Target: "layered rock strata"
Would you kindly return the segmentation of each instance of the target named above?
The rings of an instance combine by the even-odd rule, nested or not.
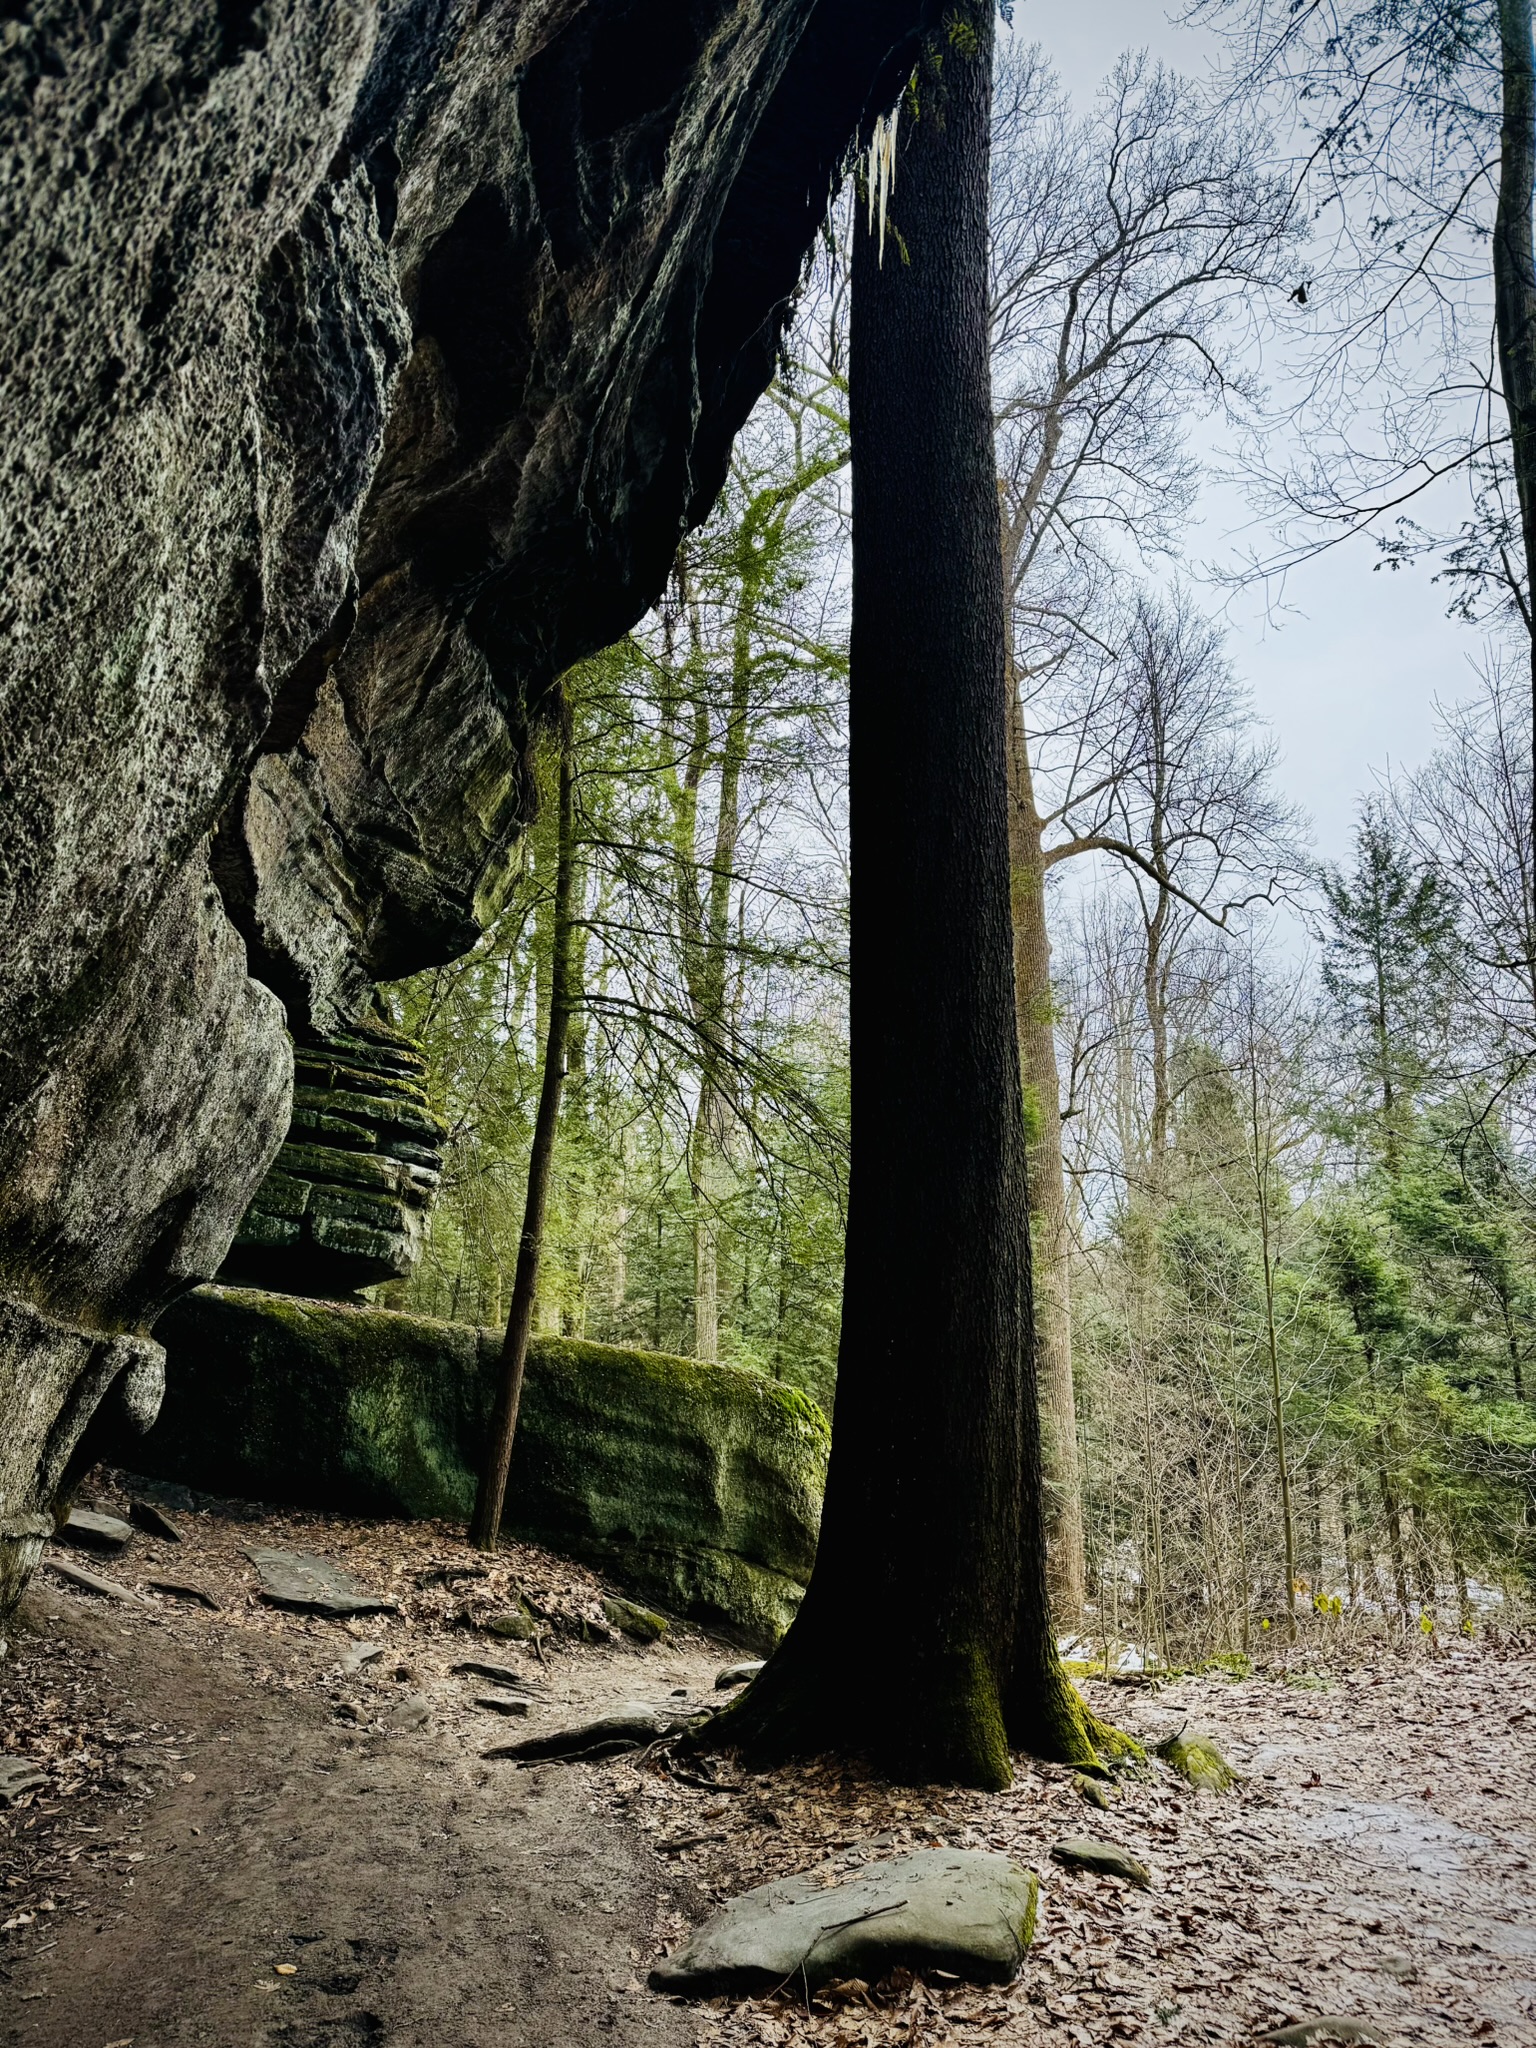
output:
[[[618,636],[660,591],[679,533],[712,502],[737,428],[767,380],[801,264],[847,144],[904,81],[934,0],[170,0],[19,0],[0,25],[0,733],[0,1298],[10,1303],[0,1395],[0,1587],[17,1585],[99,1397],[166,1302],[217,1267],[289,1124],[290,1033],[344,1031],[366,1012],[371,983],[449,959],[472,944],[506,888],[508,851],[530,814],[528,743],[558,669]]]
[[[300,1295],[342,1298],[370,1285],[405,1278],[419,1260],[426,1218],[441,1178],[444,1128],[431,1111],[426,1094],[426,1064],[419,1049],[402,1033],[370,1020],[332,1037],[296,1044],[293,1109],[288,1136],[240,1223],[221,1277]]]

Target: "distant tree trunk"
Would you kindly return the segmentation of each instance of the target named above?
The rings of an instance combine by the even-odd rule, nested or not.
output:
[[[1349,1487],[1347,1482],[1340,1488],[1339,1503],[1346,1582],[1347,1607],[1353,1612],[1360,1605],[1360,1583],[1357,1568],[1354,1521]]]
[[[729,927],[740,827],[742,777],[747,761],[752,663],[751,630],[758,585],[750,535],[745,545],[733,646],[732,685],[721,754],[721,777],[713,853],[696,929],[689,948],[688,978],[695,1025],[701,1043],[699,1096],[690,1143],[690,1174],[693,1198],[695,1266],[695,1356],[713,1362],[719,1358],[719,1214],[725,1179],[726,1145],[731,1110],[725,1063],[729,1016]]]
[[[1533,201],[1536,197],[1536,77],[1531,0],[1499,0],[1502,70],[1502,112],[1499,189],[1493,247],[1496,328],[1501,382],[1511,428],[1511,453],[1519,503],[1524,558],[1526,622],[1530,648],[1533,732],[1536,728],[1536,634],[1531,634],[1530,607],[1536,600],[1536,251],[1533,247]],[[1533,814],[1531,846],[1536,850],[1536,818]],[[1532,802],[1536,807],[1536,781],[1533,777]]]
[[[1296,1593],[1297,1570],[1294,1509],[1284,1399],[1279,1364],[1274,1295],[1274,1254],[1272,1248],[1268,1174],[1268,1162],[1260,1153],[1257,1062],[1251,1070],[1251,1108],[1261,1240],[1266,1337],[1281,1505],[1288,1637],[1293,1641],[1297,1638]]]
[[[1091,1760],[1094,1725],[1060,1669],[1048,1616],[1031,1308],[1023,1124],[1010,936],[1002,589],[988,366],[986,231],[992,0],[972,0],[921,87],[922,110],[900,164],[896,236],[884,253],[861,231],[855,247],[850,381],[854,512],[850,790],[853,946],[851,1030],[853,1170],[831,1466],[815,1575],[791,1631],[744,1699],[714,1724],[715,1736],[762,1758],[835,1750],[862,1753],[901,1778],[999,1787],[1010,1781],[1010,1744],[1065,1760]]]
[[[1383,1453],[1378,1468],[1378,1478],[1388,1539],[1389,1554],[1392,1567],[1394,1592],[1400,1618],[1405,1620],[1410,1610],[1410,1600],[1403,1538],[1400,1503],[1390,1476],[1387,1458]]]
[[[1146,946],[1144,966],[1143,991],[1150,1036],[1152,1095],[1148,1168],[1150,1185],[1155,1192],[1163,1189],[1171,1119],[1171,1099],[1164,943],[1172,898],[1165,889],[1158,888],[1156,909],[1146,921]]]
[[[1028,1158],[1037,1358],[1047,1499],[1047,1576],[1057,1626],[1076,1621],[1085,1600],[1085,1545],[1072,1352],[1070,1243],[1045,900],[1043,830],[1035,802],[1027,736],[1016,682],[1010,674],[1008,690],[1009,832],[1015,991],[1022,1072],[1033,1102]]]
[[[500,1362],[500,1378],[469,1537],[481,1550],[494,1551],[498,1540],[532,1326],[549,1185],[563,1083],[569,1023],[577,998],[573,973],[573,885],[575,866],[575,770],[569,707],[561,703],[557,862],[554,894],[549,1007],[540,1095],[530,1155],[524,1215],[511,1301]]]

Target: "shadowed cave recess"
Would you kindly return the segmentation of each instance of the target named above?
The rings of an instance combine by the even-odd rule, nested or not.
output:
[[[290,1124],[294,1046],[367,1024],[375,984],[461,955],[497,910],[533,797],[527,754],[558,671],[623,633],[660,593],[678,537],[709,510],[738,427],[767,381],[802,262],[846,149],[899,88],[938,9],[927,0],[226,0],[72,6],[10,3],[0,13],[0,270],[6,307],[0,569],[0,1613],[17,1598],[77,1474],[155,1420],[165,1369],[152,1329],[164,1306],[216,1271]]]

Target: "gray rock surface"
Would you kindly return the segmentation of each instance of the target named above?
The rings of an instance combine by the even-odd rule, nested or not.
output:
[[[303,1295],[347,1297],[363,1287],[406,1277],[420,1258],[427,1211],[441,1181],[443,1127],[430,1109],[426,1093],[426,1063],[417,1045],[402,1033],[370,1019],[327,1039],[303,1041],[296,1046],[294,1108],[287,1138],[242,1220],[223,1270],[224,1277]]]
[[[723,1669],[716,1675],[715,1686],[716,1690],[729,1690],[749,1684],[763,1668],[763,1660],[739,1662]]]
[[[115,1516],[77,1507],[71,1509],[64,1523],[56,1532],[57,1540],[76,1547],[110,1554],[121,1553],[133,1536],[133,1525]]]
[[[136,1498],[130,1504],[129,1519],[133,1526],[159,1540],[180,1543],[183,1539],[179,1527],[154,1503]]]
[[[189,1580],[146,1575],[142,1582],[152,1590],[171,1597],[187,1600],[213,1611],[222,1611],[221,1603],[209,1589],[194,1581]]]
[[[138,1607],[148,1607],[150,1603],[145,1602],[131,1589],[112,1579],[100,1575],[60,1557],[50,1556],[45,1560],[52,1571],[69,1584],[97,1595]]]
[[[1119,1845],[1089,1837],[1069,1837],[1056,1842],[1051,1852],[1054,1859],[1066,1866],[1121,1878],[1143,1889],[1150,1885],[1151,1873],[1145,1864]]]
[[[325,1559],[309,1554],[269,1548],[252,1548],[244,1553],[257,1568],[261,1586],[261,1596],[268,1604],[295,1611],[338,1617],[397,1611],[398,1602],[368,1592],[340,1568]]]
[[[0,1807],[9,1806],[25,1794],[42,1788],[47,1783],[46,1774],[28,1761],[20,1759],[2,1759],[0,1763]]]
[[[653,1989],[681,1996],[747,1995],[790,1984],[812,1990],[833,1979],[859,1978],[872,1983],[897,1966],[940,1969],[973,1982],[1006,1983],[1016,1975],[1034,1935],[1039,1880],[1002,1853],[941,1849],[918,1851],[873,1864],[829,1886],[823,1871],[777,1880],[740,1895],[692,1934],[680,1950],[657,1965],[649,1977]]]
[[[50,1512],[99,1402],[130,1361],[112,1348],[219,1263],[290,1122],[293,1031],[343,1031],[366,1012],[372,984],[461,954],[496,910],[531,802],[527,751],[559,669],[620,634],[661,590],[679,531],[709,508],[735,431],[772,372],[775,344],[834,169],[860,122],[895,97],[937,0],[703,0],[689,9],[601,0],[270,0],[261,6],[115,0],[76,10],[46,1],[7,17],[0,67],[0,410],[0,731],[0,1548],[0,1612],[36,1563]],[[106,1430],[144,1417],[154,1389],[141,1377]]]

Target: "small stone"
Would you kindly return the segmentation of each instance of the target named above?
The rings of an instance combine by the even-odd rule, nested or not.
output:
[[[520,1607],[493,1616],[482,1624],[485,1631],[506,1640],[531,1641],[537,1633],[537,1624],[527,1610]]]
[[[1387,1952],[1378,1959],[1378,1969],[1403,1984],[1415,1983],[1419,1974],[1417,1965],[1411,1956],[1398,1952]]]
[[[603,1611],[608,1621],[623,1634],[638,1642],[651,1643],[662,1640],[668,1632],[668,1623],[664,1617],[629,1601],[617,1598],[606,1598],[603,1603]]]
[[[760,1660],[737,1663],[723,1669],[715,1677],[715,1690],[727,1690],[749,1684],[764,1667],[764,1662]]]
[[[479,1677],[502,1686],[532,1692],[544,1690],[539,1682],[526,1677],[514,1668],[503,1664],[479,1660],[463,1660],[451,1666],[452,1675]]]
[[[343,1653],[340,1663],[343,1674],[353,1675],[367,1665],[376,1661],[384,1655],[386,1646],[380,1643],[368,1642],[358,1642]]]
[[[479,1708],[509,1717],[525,1717],[529,1711],[529,1702],[525,1699],[494,1696],[480,1696],[473,1702]]]
[[[130,1524],[114,1516],[75,1507],[57,1533],[58,1540],[80,1547],[106,1553],[121,1552],[134,1534]]]
[[[191,1581],[157,1577],[147,1577],[143,1582],[152,1590],[172,1597],[194,1601],[213,1611],[222,1611],[220,1601],[207,1589]]]
[[[139,1530],[163,1540],[178,1543],[183,1540],[180,1529],[161,1509],[152,1503],[141,1499],[134,1499],[129,1506],[129,1521]]]
[[[690,1936],[682,1949],[651,1971],[651,1988],[677,1996],[751,1995],[791,1982],[810,1990],[834,1980],[874,1982],[898,1967],[941,1970],[971,1982],[1006,1983],[1015,1978],[1033,1937],[1038,1895],[1037,1877],[996,1852],[925,1849],[866,1866],[830,1886],[824,1869],[774,1881],[740,1895]]]
[[[431,1703],[424,1695],[411,1695],[391,1707],[385,1717],[386,1726],[394,1731],[404,1732],[421,1728],[426,1724],[430,1716]]]
[[[1188,1731],[1187,1726],[1157,1745],[1155,1753],[1197,1789],[1219,1793],[1227,1790],[1238,1781],[1238,1774],[1227,1761],[1211,1735]]]
[[[1067,1837],[1056,1843],[1051,1852],[1055,1860],[1067,1866],[1118,1877],[1142,1888],[1150,1887],[1151,1874],[1148,1868],[1128,1851],[1118,1845],[1088,1837]]]
[[[8,1806],[28,1792],[39,1789],[47,1783],[45,1773],[25,1760],[6,1759],[0,1762],[0,1806]]]
[[[256,1566],[261,1580],[261,1597],[271,1605],[294,1611],[341,1617],[366,1613],[398,1611],[398,1602],[368,1593],[330,1561],[304,1553],[262,1548],[246,1550],[245,1555]]]
[[[1074,1782],[1076,1790],[1086,1802],[1105,1812],[1109,1811],[1111,1802],[1103,1784],[1095,1779],[1080,1773],[1075,1776]]]

